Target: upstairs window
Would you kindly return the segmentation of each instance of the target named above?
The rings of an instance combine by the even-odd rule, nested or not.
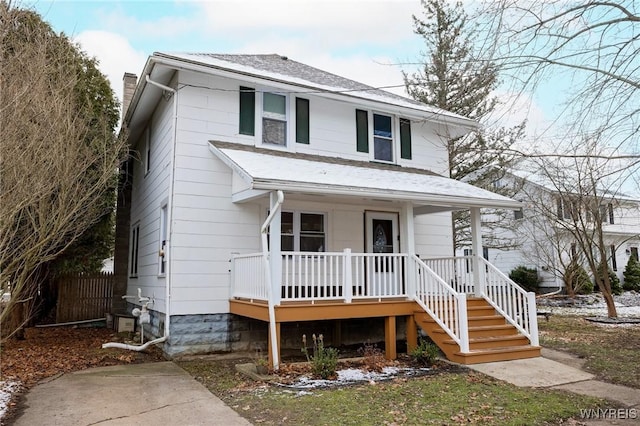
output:
[[[402,159],[412,159],[411,124],[410,120],[403,118],[397,118],[393,116],[376,113],[370,113],[364,110],[356,110],[356,148],[357,152],[369,153],[369,141],[373,139],[373,151],[372,160],[393,163],[397,161],[396,157],[399,153]]]
[[[262,127],[262,143],[286,146],[287,125],[286,102],[286,96],[272,93],[263,93],[263,100]]]
[[[392,117],[378,114],[373,114],[373,129],[374,151],[374,159],[379,161],[392,162],[394,161],[393,150],[393,144]]]

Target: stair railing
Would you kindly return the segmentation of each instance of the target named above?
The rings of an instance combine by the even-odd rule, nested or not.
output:
[[[415,300],[433,319],[459,346],[462,353],[469,353],[469,343],[466,298],[466,294],[457,292],[440,277],[417,256],[413,255],[410,258],[410,273],[414,274],[413,279],[415,283]]]
[[[483,258],[479,256],[479,263],[485,270],[485,289],[484,295],[488,302],[511,324],[530,340],[531,345],[538,346],[539,342],[535,297],[535,293],[527,292],[519,286],[493,265]]]

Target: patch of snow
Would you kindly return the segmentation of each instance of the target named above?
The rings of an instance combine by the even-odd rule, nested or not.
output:
[[[0,380],[0,420],[3,419],[5,414],[7,410],[7,406],[13,394],[17,392],[20,388],[20,384],[18,382],[8,381],[4,381]]]
[[[373,384],[378,381],[384,381],[400,376],[413,376],[423,374],[431,370],[427,368],[384,367],[381,372],[377,372],[354,368],[349,368],[337,371],[337,379],[333,380],[315,379],[305,376],[299,377],[295,382],[287,384],[277,384],[280,386],[298,389],[315,389],[336,386],[348,385],[367,382]]]
[[[578,296],[574,299],[540,299],[538,302],[538,310],[548,312],[559,315],[586,316],[600,317],[607,316],[607,310],[605,301],[601,294],[597,293],[595,294]],[[632,291],[628,291],[620,295],[614,295],[614,302],[619,317],[636,317],[640,318],[640,293]]]

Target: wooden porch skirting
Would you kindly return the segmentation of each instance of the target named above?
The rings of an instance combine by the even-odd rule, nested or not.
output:
[[[397,358],[396,343],[396,317],[405,316],[413,327],[407,327],[407,337],[409,350],[417,344],[417,333],[409,331],[415,329],[413,318],[414,312],[420,308],[414,300],[399,299],[395,300],[354,300],[350,303],[331,301],[316,302],[312,304],[307,302],[288,302],[275,307],[277,341],[280,342],[280,323],[308,321],[383,317],[385,321],[385,356],[388,360]],[[260,302],[238,299],[230,300],[230,311],[234,314],[267,322],[269,321],[268,306],[266,302]]]

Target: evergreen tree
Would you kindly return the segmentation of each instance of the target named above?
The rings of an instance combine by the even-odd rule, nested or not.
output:
[[[623,287],[626,290],[632,291],[630,290],[640,291],[640,264],[634,256],[630,256],[623,273],[624,280]]]
[[[452,7],[446,0],[422,0],[424,19],[414,16],[414,32],[424,39],[425,50],[421,60],[424,64],[421,70],[411,75],[404,74],[405,85],[410,96],[417,100],[481,122],[489,119],[498,102],[492,94],[498,83],[498,70],[491,61],[478,56],[478,50],[473,44],[473,32],[468,23],[467,16],[460,1]],[[507,195],[512,195],[518,190],[512,186],[499,187],[495,185],[515,158],[505,150],[523,135],[524,122],[515,128],[483,129],[459,138],[452,138],[442,135],[448,154],[450,177],[457,180],[462,180],[477,186]],[[470,245],[470,232],[469,211],[453,213],[454,249]],[[483,215],[483,227],[496,230],[508,223],[507,217],[512,216],[512,212],[494,211],[490,222],[489,215]],[[495,237],[500,232],[487,232],[484,242],[487,247],[498,248],[514,247],[515,241]]]

